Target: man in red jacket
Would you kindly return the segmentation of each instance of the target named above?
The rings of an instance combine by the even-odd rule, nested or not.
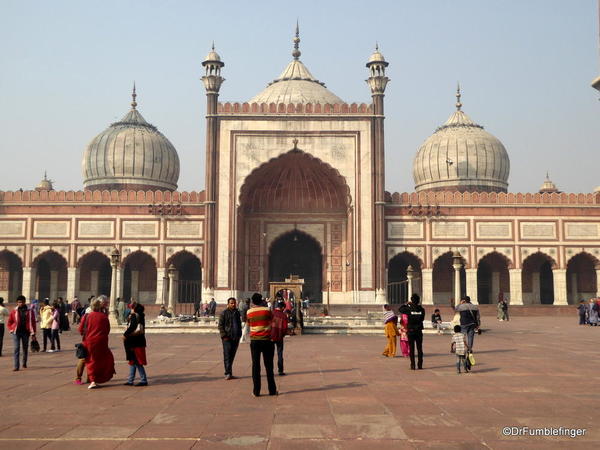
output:
[[[27,369],[28,348],[30,336],[35,336],[36,328],[35,316],[33,311],[27,308],[26,299],[22,294],[17,299],[17,306],[10,314],[8,320],[7,327],[13,338],[14,350],[14,367],[13,371],[19,371],[20,347],[22,346],[23,350],[22,367]]]

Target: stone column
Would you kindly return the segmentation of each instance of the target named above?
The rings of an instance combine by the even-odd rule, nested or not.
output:
[[[422,304],[427,305],[434,305],[433,288],[433,283],[432,279],[433,269],[422,269],[421,273],[422,279]]]
[[[165,303],[164,292],[165,287],[164,284],[164,280],[165,272],[164,268],[157,268],[156,294],[156,304],[163,304]]]
[[[51,270],[50,273],[50,294],[49,292],[50,299],[49,297],[51,303],[52,302],[57,298],[58,294],[58,271],[56,270]]]
[[[176,285],[175,281],[176,275],[176,270],[172,270],[169,267],[168,274],[169,282],[168,305],[168,310],[170,313],[174,313],[175,305],[175,295]]]
[[[596,297],[600,297],[600,269],[597,269],[595,270],[596,274],[596,285],[597,283],[596,292]],[[578,303],[576,300],[576,304]]]
[[[577,304],[579,300],[577,273],[575,272],[574,272],[570,274],[571,276],[571,292],[572,304]]]
[[[491,303],[497,303],[500,291],[500,272],[496,271],[493,271],[491,279],[492,283],[491,290]]]
[[[123,299],[123,275],[124,269],[121,267],[117,267],[116,272],[116,287],[117,285],[116,293],[116,297],[119,297],[125,301],[125,299]],[[128,303],[128,298],[127,301]]]
[[[567,298],[566,273],[566,269],[553,269],[554,295],[554,305],[568,305]]]
[[[413,293],[413,282],[414,274],[413,270],[411,266],[409,266],[409,270],[407,270],[407,298],[410,299]]]
[[[139,271],[135,270],[131,270],[131,296],[135,301],[140,302],[139,295]]]
[[[109,320],[112,328],[113,327],[118,325],[117,317],[116,300],[118,290],[118,286],[117,277],[118,269],[116,261],[111,261],[111,288],[109,300]],[[92,286],[93,289],[93,283]]]
[[[509,269],[509,276],[510,292],[509,305],[523,305],[522,288],[522,269]]]
[[[99,292],[99,271],[97,270],[92,270],[90,273],[90,288],[92,292],[92,295],[97,296],[101,294],[104,294]]]
[[[12,279],[11,288],[8,297],[7,301],[15,301],[17,296],[20,295],[23,289],[22,280],[21,280],[19,272],[16,271],[12,273]]]
[[[532,272],[532,304],[541,304],[541,300],[540,279],[540,272]]]
[[[453,264],[454,272],[454,297],[455,305],[456,305],[460,304],[461,294],[460,271],[462,267],[462,264]]]
[[[22,289],[22,293],[26,298],[27,303],[29,303],[34,295],[36,274],[36,269],[29,267],[23,267],[23,276]]]
[[[472,304],[478,304],[478,300],[477,273],[477,269],[471,269],[465,269],[466,275],[466,294],[470,296]],[[455,272],[455,279],[458,272],[460,277],[460,268],[459,271]],[[455,304],[458,305],[459,301],[457,300]]]
[[[79,291],[79,268],[75,267],[69,267],[67,270],[67,286],[66,301],[70,302],[73,301],[74,297],[78,295]]]

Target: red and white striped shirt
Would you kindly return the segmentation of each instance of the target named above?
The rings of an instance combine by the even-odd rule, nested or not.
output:
[[[250,328],[250,340],[270,340],[270,336],[272,317],[272,311],[267,307],[262,307],[254,306],[247,311],[247,322]]]

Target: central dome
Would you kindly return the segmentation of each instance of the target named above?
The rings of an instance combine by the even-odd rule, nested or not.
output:
[[[461,109],[460,96],[460,90],[457,90],[457,109],[449,118],[444,125],[440,126],[423,144],[418,151],[413,164],[413,174],[416,191],[461,191],[506,192],[508,187],[508,180],[510,165],[508,154],[502,143],[496,138],[470,119]]]
[[[85,151],[82,163],[82,168],[84,179],[84,189],[92,190],[176,190],[180,167],[178,155],[174,147],[169,140],[152,125],[145,120],[136,108],[137,104],[135,100],[136,95],[134,86],[132,108],[120,121],[114,123],[92,140]]]
[[[308,69],[299,59],[301,53],[298,45],[300,41],[298,27],[296,27],[296,35],[294,39],[294,50],[292,54],[294,59],[291,61],[278,78],[273,81],[261,92],[248,101],[248,103],[303,104],[343,104],[345,102],[326,88],[325,84],[314,78]]]

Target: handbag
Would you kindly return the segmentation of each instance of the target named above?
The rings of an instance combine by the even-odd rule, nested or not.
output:
[[[137,324],[135,329],[131,334],[130,332],[130,336],[139,336],[145,334],[144,326],[139,319],[139,316],[135,315],[137,322]]]
[[[476,363],[474,355],[471,351],[468,355],[468,359],[470,364],[470,366],[475,366]]]
[[[30,347],[31,347],[31,352],[38,352],[40,351],[40,347],[39,343],[36,338],[35,336],[36,335],[32,336]]]
[[[79,344],[75,344],[75,350],[76,348],[75,354],[76,358],[80,359],[84,359],[87,358],[87,350],[83,344],[81,343],[77,343]]]

